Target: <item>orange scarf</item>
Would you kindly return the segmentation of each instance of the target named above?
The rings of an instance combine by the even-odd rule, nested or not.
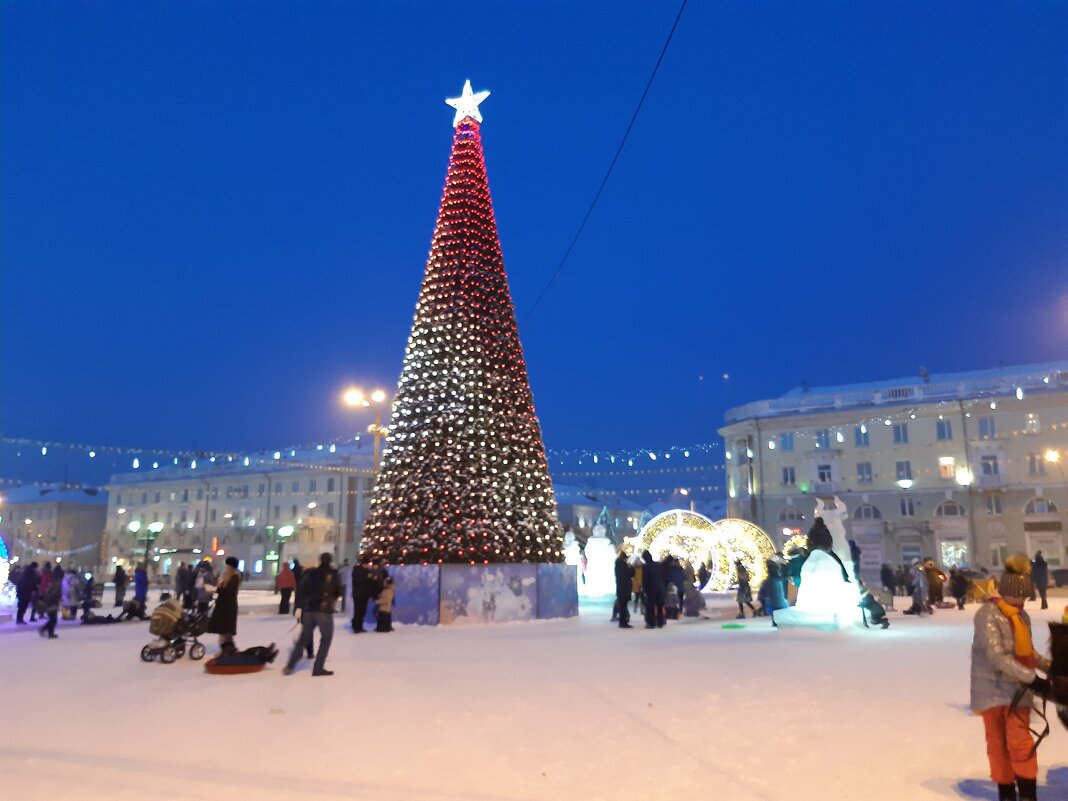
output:
[[[1032,642],[1030,629],[1020,617],[1021,609],[1009,604],[999,597],[994,597],[990,599],[1010,621],[1013,626],[1015,658],[1021,664],[1032,669],[1037,668],[1037,661]]]

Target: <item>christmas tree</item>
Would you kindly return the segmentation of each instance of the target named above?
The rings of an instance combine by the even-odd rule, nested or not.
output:
[[[460,98],[445,101],[456,109],[452,150],[439,212],[393,408],[391,426],[365,529],[364,551],[393,564],[435,563],[562,562],[562,538],[538,420],[535,413],[491,201],[480,136],[481,115],[478,106],[490,93],[472,93],[469,80]]]

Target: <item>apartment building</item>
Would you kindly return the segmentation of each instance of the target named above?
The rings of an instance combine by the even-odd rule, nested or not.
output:
[[[57,484],[31,485],[10,489],[0,496],[0,539],[4,544],[10,559],[15,562],[59,563],[63,566],[95,568],[101,563],[101,543],[106,523],[106,493],[97,490]]]
[[[373,484],[372,455],[369,448],[353,445],[243,457],[206,459],[181,465],[146,466],[136,471],[112,476],[108,489],[105,547],[107,562],[131,565],[144,559],[146,545],[153,574],[172,575],[180,562],[194,562],[205,556],[236,556],[252,578],[272,578],[281,559],[299,558],[302,562],[316,564],[320,553],[330,551],[339,562],[356,554]]]
[[[1053,568],[1067,565],[1063,529],[1068,500],[1065,463],[1068,459],[1068,361],[943,375],[935,375],[845,386],[795,389],[778,398],[754,402],[728,410],[722,429],[730,515],[747,518],[782,540],[811,526],[815,498],[839,497],[849,506],[851,534],[862,548],[862,569],[872,578],[883,561],[896,564],[930,556],[943,565],[999,568],[1008,553],[1042,551]]]

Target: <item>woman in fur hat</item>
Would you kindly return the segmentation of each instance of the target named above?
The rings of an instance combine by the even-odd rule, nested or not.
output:
[[[1049,681],[1037,674],[1036,670],[1049,671],[1050,661],[1036,653],[1033,645],[1030,620],[1023,608],[1032,591],[1029,560],[1021,553],[1006,560],[1005,571],[997,586],[998,593],[987,600],[976,614],[971,655],[971,709],[983,718],[991,776],[998,787],[998,801],[1035,801],[1038,765],[1030,725],[1032,690],[1049,695]]]
[[[238,610],[237,596],[241,581],[241,576],[237,569],[239,564],[238,560],[232,556],[226,558],[224,571],[216,588],[216,600],[208,625],[208,632],[218,634],[221,651],[226,654],[235,653],[234,637],[236,633]]]

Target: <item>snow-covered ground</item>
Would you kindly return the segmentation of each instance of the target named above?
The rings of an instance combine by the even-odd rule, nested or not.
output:
[[[145,623],[90,627],[62,623],[57,641],[40,640],[33,628],[0,624],[0,670],[4,692],[0,738],[0,798],[33,799],[253,798],[257,801],[351,799],[383,801],[638,800],[669,798],[903,801],[995,797],[987,773],[981,722],[968,712],[968,656],[973,612],[939,611],[931,620],[893,616],[890,630],[775,631],[765,619],[747,621],[744,629],[723,629],[721,620],[670,622],[663,631],[621,630],[606,622],[607,608],[591,605],[575,620],[477,627],[399,627],[396,633],[352,635],[340,617],[328,663],[335,677],[312,678],[308,664],[290,678],[280,674],[285,655],[260,675],[213,676],[185,658],[170,666],[139,661],[138,652],[149,637]],[[1042,799],[1068,798],[1068,735],[1054,719],[1052,734],[1040,751]],[[241,646],[279,642],[287,651],[292,622],[272,614],[242,615],[238,640]],[[1039,646],[1048,638],[1042,621],[1060,615],[1061,598],[1047,614],[1033,609]]]

